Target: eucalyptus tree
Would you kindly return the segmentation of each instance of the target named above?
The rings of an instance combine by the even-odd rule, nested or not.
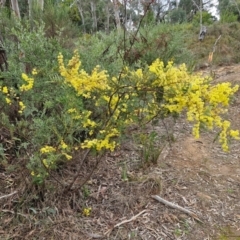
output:
[[[199,11],[201,16],[201,11],[206,11],[210,13],[211,13],[213,8],[217,9],[218,1],[218,0],[180,0],[178,7],[184,10],[187,16],[188,20],[192,20],[194,16]],[[222,0],[223,1],[230,1],[228,0]],[[219,0],[220,2],[221,0]]]

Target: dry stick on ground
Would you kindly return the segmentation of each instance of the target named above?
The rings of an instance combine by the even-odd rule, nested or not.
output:
[[[110,234],[113,229],[122,225],[126,223],[128,223],[132,221],[137,220],[135,219],[144,213],[148,211],[148,209],[147,211],[146,209],[142,211],[136,215],[129,219],[125,220],[123,220],[123,221],[119,223],[114,225],[113,228],[112,228],[105,233],[103,234],[106,235]]]
[[[37,222],[36,218],[32,215],[28,214],[28,215],[13,211],[9,210],[1,209],[1,212],[6,213],[10,213],[14,215],[18,215],[23,217],[27,219],[31,225],[33,223],[33,219],[36,223]]]
[[[15,191],[11,193],[6,195],[0,196],[0,200],[4,198],[10,197],[11,196],[17,193],[17,191]]]
[[[178,209],[179,210],[189,215],[195,219],[196,220],[202,223],[203,223],[194,212],[191,211],[180,206],[170,202],[162,198],[157,195],[152,195],[151,197],[156,200],[172,208]]]

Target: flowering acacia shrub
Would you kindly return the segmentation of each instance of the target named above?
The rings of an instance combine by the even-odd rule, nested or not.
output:
[[[105,71],[101,71],[98,65],[89,76],[84,70],[80,69],[81,64],[77,51],[74,55],[65,68],[63,61],[63,56],[60,54],[58,59],[61,73],[67,83],[75,89],[77,95],[87,98],[94,110],[101,109],[100,118],[94,119],[94,111],[88,112],[88,120],[82,121],[89,129],[90,136],[81,144],[80,148],[94,148],[98,151],[105,149],[113,150],[116,146],[115,137],[121,135],[121,130],[126,128],[130,123],[137,122],[144,124],[157,117],[166,117],[170,115],[175,116],[185,111],[187,116],[187,120],[193,123],[193,135],[199,139],[201,125],[209,129],[218,128],[220,132],[219,137],[219,141],[224,151],[228,151],[228,141],[229,137],[239,139],[239,130],[231,130],[231,123],[223,118],[222,115],[227,112],[231,98],[238,89],[238,85],[232,87],[230,83],[220,83],[212,86],[210,77],[203,77],[197,74],[190,74],[184,64],[177,68],[170,61],[165,68],[162,61],[158,59],[145,69],[130,70],[127,68],[123,69],[119,76],[110,78]]]
[[[223,118],[227,111],[232,97],[238,89],[237,85],[232,87],[230,83],[220,83],[215,85],[211,84],[211,78],[189,73],[185,65],[175,67],[171,61],[165,66],[163,62],[158,59],[144,69],[131,70],[127,66],[116,76],[111,77],[105,70],[101,70],[100,66],[95,67],[90,74],[82,69],[78,53],[75,52],[72,58],[66,64],[61,53],[58,57],[59,71],[61,76],[48,82],[49,86],[55,86],[57,94],[52,96],[46,95],[43,110],[37,112],[31,110],[32,96],[43,93],[36,87],[42,80],[40,74],[33,70],[32,77],[22,74],[23,83],[19,89],[20,100],[19,105],[19,111],[24,116],[23,121],[30,122],[26,136],[31,143],[27,145],[27,151],[30,159],[27,165],[35,182],[42,183],[49,174],[51,170],[56,168],[59,162],[65,162],[72,159],[74,152],[79,149],[88,149],[102,155],[106,151],[114,151],[118,144],[120,139],[125,133],[128,126],[132,124],[144,125],[154,119],[178,116],[182,113],[186,113],[187,120],[193,124],[193,135],[198,139],[202,126],[210,130],[214,128],[219,129],[219,141],[224,151],[229,151],[228,143],[229,138],[239,139],[239,131],[231,129],[231,123]],[[10,105],[13,97],[6,86],[1,86],[1,98]]]

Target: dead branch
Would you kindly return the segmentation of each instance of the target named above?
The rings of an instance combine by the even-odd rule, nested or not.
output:
[[[147,211],[146,209],[142,211],[136,215],[129,219],[125,220],[124,220],[121,222],[114,225],[113,228],[112,228],[106,232],[105,233],[104,235],[106,235],[110,234],[113,229],[122,225],[126,223],[128,223],[132,221],[137,220],[135,219],[144,213],[148,211],[148,209]]]
[[[148,210],[144,210],[142,211],[136,215],[131,218],[127,220],[125,220],[115,225],[114,224],[114,228],[118,227],[126,223],[136,220],[136,218],[140,216],[142,214],[146,212]]]
[[[211,63],[213,58],[213,55],[216,49],[216,46],[221,37],[221,34],[216,40],[213,46],[213,48],[212,52],[209,53],[208,62]]]
[[[213,54],[215,52],[216,46],[221,37],[221,35],[219,35],[219,36],[216,40],[213,46]]]
[[[156,200],[172,208],[174,208],[183,212],[189,215],[195,219],[196,220],[202,223],[203,223],[194,212],[191,211],[176,204],[170,202],[162,198],[157,195],[152,195],[151,197]]]
[[[10,197],[11,196],[17,193],[17,191],[15,191],[11,193],[6,195],[0,196],[0,200],[4,198]]]

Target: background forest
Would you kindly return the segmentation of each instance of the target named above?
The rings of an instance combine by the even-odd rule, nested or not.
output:
[[[96,210],[99,206],[98,197],[104,195],[105,188],[99,188],[95,203],[92,199],[93,186],[99,184],[93,174],[101,178],[107,171],[97,174],[103,166],[117,164],[120,174],[120,180],[124,182],[135,181],[134,170],[144,173],[153,166],[158,166],[160,156],[165,148],[175,142],[174,125],[180,120],[184,119],[192,126],[190,131],[197,139],[203,132],[210,132],[213,140],[217,142],[223,152],[231,152],[231,144],[239,139],[239,132],[227,114],[230,104],[235,102],[239,87],[229,82],[211,83],[215,76],[214,69],[219,66],[227,66],[240,63],[240,0],[230,0],[209,1],[201,0],[182,0],[178,1],[162,0],[28,0],[0,0],[0,163],[0,200],[1,204],[0,221],[0,239],[46,239],[85,239],[84,225],[89,227],[100,219]],[[118,234],[114,229],[121,226],[116,224],[104,230],[104,234],[86,234],[91,239],[97,238],[108,239],[141,239],[137,233]],[[120,151],[126,148],[126,144],[136,151],[138,161],[133,170],[123,161],[116,160]],[[69,214],[81,221],[73,233],[67,223],[61,221]],[[181,229],[180,233],[171,231],[172,236],[189,239]],[[197,72],[209,69],[209,74],[201,76]],[[162,185],[155,179],[154,187]],[[152,130],[161,125],[162,131]],[[67,227],[61,233],[61,226]],[[166,126],[173,123],[171,127]]]

